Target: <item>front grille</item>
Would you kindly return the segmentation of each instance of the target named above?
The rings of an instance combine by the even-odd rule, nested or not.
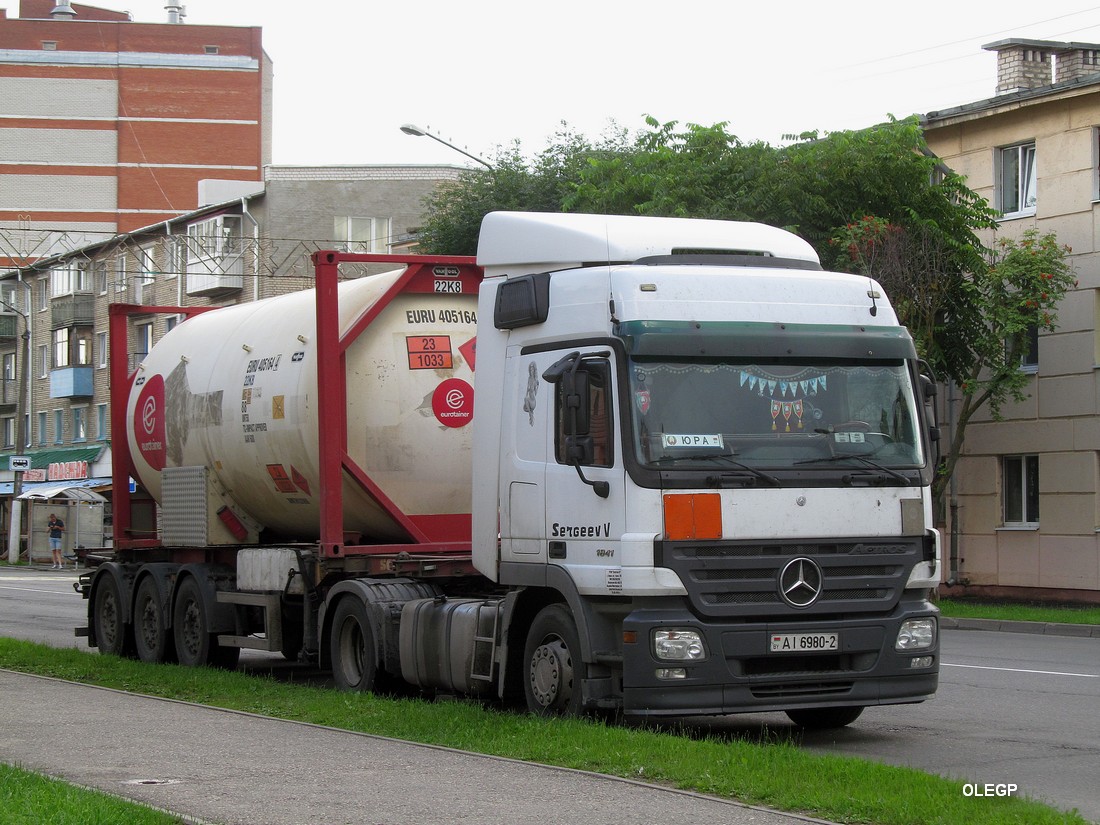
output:
[[[886,540],[876,538],[816,543],[801,541],[786,543],[764,542],[661,542],[656,546],[657,565],[673,569],[685,584],[693,607],[701,614],[715,618],[809,616],[825,614],[889,612],[899,601],[910,571],[922,557],[922,543],[919,538]],[[822,592],[808,607],[795,608],[780,596],[779,574],[790,561],[800,558],[812,560],[821,570]]]

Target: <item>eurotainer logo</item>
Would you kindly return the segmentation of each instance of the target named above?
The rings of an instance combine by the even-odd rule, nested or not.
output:
[[[432,407],[435,417],[445,426],[453,428],[459,428],[464,426],[472,420],[473,408],[473,388],[469,383],[461,379],[453,378],[443,381],[435,390],[432,397]]]
[[[165,394],[163,377],[159,374],[153,376],[146,381],[138,398],[134,413],[133,428],[135,440],[139,452],[147,463],[155,470],[161,470],[166,466],[165,423]]]

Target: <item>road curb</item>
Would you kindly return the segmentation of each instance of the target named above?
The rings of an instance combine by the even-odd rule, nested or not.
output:
[[[940,616],[940,627],[951,629],[995,631],[1025,633],[1040,635],[1096,638],[1100,639],[1100,625],[1071,624],[1057,623],[945,617]]]

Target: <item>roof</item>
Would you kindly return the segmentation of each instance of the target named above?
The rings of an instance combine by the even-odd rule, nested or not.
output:
[[[1026,105],[1064,97],[1071,97],[1083,94],[1100,92],[1100,73],[1095,73],[1086,76],[1027,90],[1001,94],[994,97],[942,110],[934,110],[920,116],[922,126],[926,128],[940,125],[957,118],[967,119],[972,116],[995,111],[999,109],[1010,110]]]
[[[30,485],[17,497],[22,500],[37,499],[43,500],[64,498],[72,500],[95,502],[102,502],[108,499],[91,488],[96,487],[103,487],[111,484],[111,479],[84,479],[77,481],[52,482]]]

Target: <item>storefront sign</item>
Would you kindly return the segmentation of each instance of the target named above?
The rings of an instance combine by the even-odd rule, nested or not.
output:
[[[48,481],[54,481],[81,480],[89,477],[89,466],[87,461],[72,461],[70,462],[62,462],[52,463],[48,465],[47,471]],[[23,480],[28,480],[26,473]]]

